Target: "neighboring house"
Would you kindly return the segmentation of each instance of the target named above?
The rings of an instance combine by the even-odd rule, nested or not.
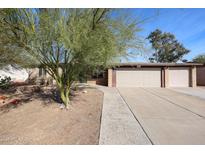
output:
[[[197,86],[205,86],[205,65],[203,66],[197,67],[197,72],[196,70],[197,74]]]
[[[40,68],[31,68],[27,69],[20,67],[16,65],[15,66],[11,65],[7,65],[9,66],[6,66],[1,69],[0,70],[0,77],[3,78],[7,76],[10,76],[11,77],[11,81],[16,82],[27,82],[29,80],[35,80],[43,78],[49,78],[48,72],[47,74],[45,70],[46,69]]]
[[[29,75],[26,69],[20,67],[16,65],[15,66],[9,65],[4,67],[0,70],[0,74],[1,78],[4,78],[6,76],[10,76],[12,81],[17,82],[23,82],[27,80],[29,76]]]
[[[197,85],[196,76],[196,68],[200,66],[203,66],[203,64],[195,63],[122,63],[117,66],[112,68],[108,70],[108,86],[111,87],[194,87]]]

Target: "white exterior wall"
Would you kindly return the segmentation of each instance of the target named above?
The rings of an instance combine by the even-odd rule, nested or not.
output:
[[[26,69],[18,67],[19,66],[14,67],[10,65],[7,66],[0,70],[0,76],[3,77],[7,76],[8,78],[8,76],[12,78],[10,79],[15,82],[23,82],[27,80],[29,76],[29,74]]]

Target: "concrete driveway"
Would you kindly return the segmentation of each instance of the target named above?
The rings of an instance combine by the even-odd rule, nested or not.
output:
[[[153,144],[205,144],[205,99],[196,96],[188,95],[184,93],[178,92],[171,89],[157,88],[118,88],[117,90],[129,109],[131,114],[133,114],[136,121],[135,122],[139,124],[149,140]]]
[[[191,88],[169,88],[172,90],[183,93],[185,94],[194,96],[199,97],[203,99],[205,99],[205,87],[199,87],[193,88],[189,87]]]

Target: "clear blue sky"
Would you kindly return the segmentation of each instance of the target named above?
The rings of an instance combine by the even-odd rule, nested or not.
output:
[[[140,8],[142,9],[126,9],[135,16],[139,16],[142,19],[151,17],[150,19],[146,20],[146,22],[140,25],[142,29],[142,31],[138,34],[144,38],[146,38],[149,34],[151,32],[158,28],[164,32],[170,32],[176,36],[177,40],[183,44],[186,48],[190,50],[190,53],[183,58],[190,60],[197,55],[201,53],[205,53],[205,9],[146,9]],[[146,58],[143,58],[143,56],[139,56],[138,58],[130,59],[130,61],[146,61]]]

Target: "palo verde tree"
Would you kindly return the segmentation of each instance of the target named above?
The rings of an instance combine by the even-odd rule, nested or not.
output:
[[[189,53],[190,51],[185,48],[182,44],[178,42],[173,34],[164,32],[163,34],[159,29],[155,30],[156,31],[151,32],[147,38],[150,42],[152,46],[152,47],[155,51],[149,59],[152,62],[176,62],[182,59],[184,55]]]
[[[34,59],[28,54],[20,47],[18,47],[17,42],[19,38],[18,34],[19,35],[22,35],[22,33],[20,33],[19,28],[17,25],[10,25],[15,22],[10,20],[15,20],[12,16],[8,17],[8,12],[12,13],[10,12],[13,10],[0,9],[0,67],[2,67],[11,64],[11,65],[16,64],[18,64],[22,66],[27,67],[36,63],[35,59]],[[9,20],[5,18],[10,18]],[[19,31],[19,33],[16,32]]]
[[[98,67],[106,67],[121,57],[127,55],[127,48],[139,48],[139,43],[136,43],[137,39],[136,34],[139,30],[136,24],[137,20],[129,20],[122,14],[114,15],[112,14],[118,10],[106,9],[1,9],[0,13],[1,19],[0,18],[1,35],[4,40],[0,47],[1,48],[10,53],[18,51],[21,55],[25,55],[31,58],[45,68],[52,78],[56,81],[57,87],[59,89],[62,102],[63,102],[67,108],[69,101],[69,96],[71,87],[81,74]]]

